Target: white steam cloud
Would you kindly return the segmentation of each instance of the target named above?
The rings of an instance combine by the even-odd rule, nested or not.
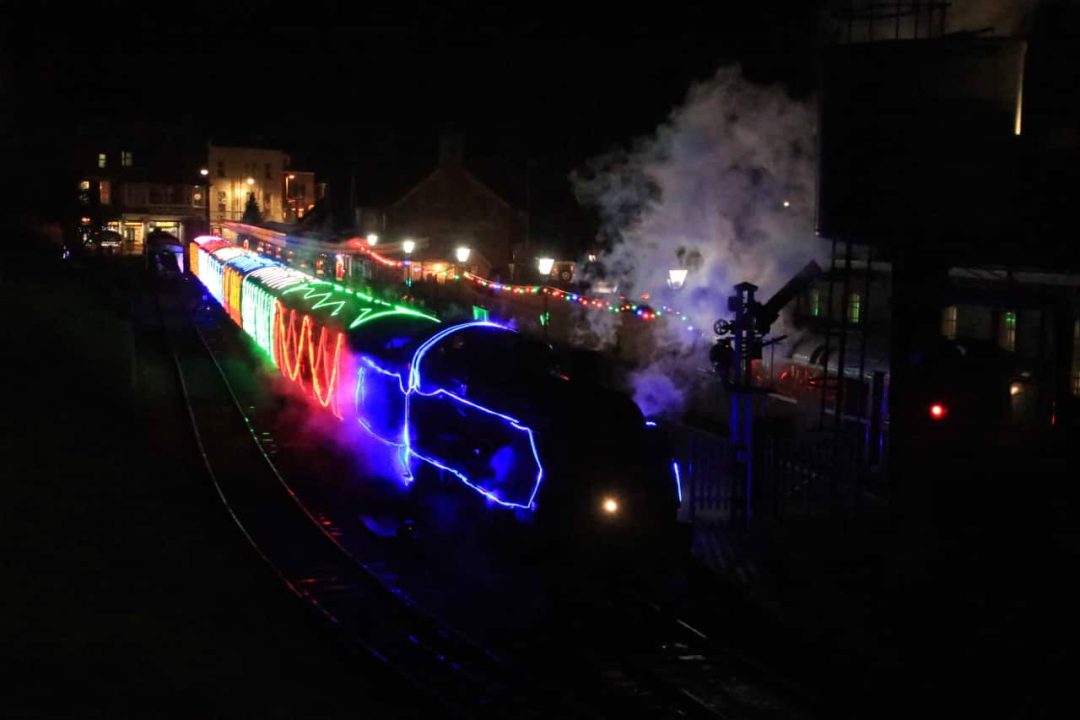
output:
[[[578,200],[598,208],[610,250],[599,259],[609,281],[617,282],[619,293],[634,298],[649,292],[651,306],[669,305],[683,311],[710,341],[713,321],[726,314],[726,299],[735,284],[748,280],[761,288],[759,296],[766,299],[809,260],[821,258],[821,247],[813,232],[815,169],[815,113],[812,105],[792,99],[781,88],[756,85],[743,79],[738,68],[721,68],[711,80],[692,86],[683,105],[675,110],[652,138],[637,140],[630,149],[597,157],[571,176]],[[706,345],[679,323],[657,323],[658,331],[664,332],[646,366],[634,376],[636,400],[648,415],[678,412],[705,359]],[[590,330],[602,340],[614,341],[610,314],[592,313],[598,324]],[[682,288],[668,288],[668,271],[680,268],[689,270]]]

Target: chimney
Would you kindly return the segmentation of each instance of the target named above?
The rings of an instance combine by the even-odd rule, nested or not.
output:
[[[452,130],[443,130],[440,135],[439,148],[439,167],[458,166],[462,164],[463,155],[464,137],[462,133]]]

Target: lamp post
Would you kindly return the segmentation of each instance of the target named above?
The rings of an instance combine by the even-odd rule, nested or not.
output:
[[[411,257],[416,245],[415,241],[411,239],[405,239],[402,243],[402,248],[405,255],[406,256],[403,264],[405,271],[405,283],[407,287],[411,287],[412,283],[411,273]]]
[[[369,233],[366,237],[366,241],[370,247],[374,247],[378,242],[379,238],[377,234],[373,233]]]
[[[542,285],[541,292],[543,300],[542,326],[544,329],[544,338],[548,339],[548,326],[550,322],[549,308],[547,287]],[[554,265],[554,259],[549,257],[537,258],[537,268],[541,276],[545,278],[549,277]]]
[[[688,273],[688,269],[672,269],[668,271],[668,285],[673,289],[678,289],[682,287],[685,282]]]
[[[291,173],[285,175],[285,199],[284,206],[286,211],[290,210],[291,201],[291,197],[289,193],[289,181],[295,179],[295,175]],[[295,221],[295,211],[293,211],[294,216],[291,220]]]
[[[205,211],[207,227],[206,228],[206,234],[211,234],[211,210],[210,206],[211,196],[211,184],[209,180],[209,168],[200,168],[199,175],[206,179],[205,190]]]

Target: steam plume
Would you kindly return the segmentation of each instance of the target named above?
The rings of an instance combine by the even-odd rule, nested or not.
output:
[[[746,280],[757,284],[765,298],[809,259],[821,257],[820,245],[812,233],[814,177],[814,113],[812,105],[792,99],[780,88],[755,85],[743,79],[738,68],[721,68],[711,80],[692,86],[683,105],[672,112],[653,137],[636,141],[631,147],[596,158],[571,176],[579,202],[596,206],[602,221],[602,235],[611,245],[599,260],[608,278],[618,283],[619,292],[633,298],[649,292],[654,307],[666,304],[680,309],[711,340],[709,330],[716,318],[726,315],[726,299],[735,284]],[[701,338],[678,323],[659,323],[657,331],[668,334],[656,344],[661,349],[635,377],[638,402],[647,414],[677,411],[697,369],[706,364]],[[611,320],[598,313],[598,326],[591,329],[594,334],[613,343]],[[678,289],[667,287],[669,269],[689,269],[684,285]]]

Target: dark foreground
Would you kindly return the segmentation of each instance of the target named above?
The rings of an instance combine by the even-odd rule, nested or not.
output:
[[[8,311],[1,351],[4,403],[0,431],[5,469],[2,508],[4,585],[0,629],[4,716],[212,716],[228,714],[256,717],[412,717],[428,713],[387,670],[341,647],[257,558],[229,518],[197,458],[176,385],[158,338],[139,331],[139,308],[131,309],[119,276],[79,274],[57,263],[38,263],[30,273],[7,257],[0,266],[0,297]]]

